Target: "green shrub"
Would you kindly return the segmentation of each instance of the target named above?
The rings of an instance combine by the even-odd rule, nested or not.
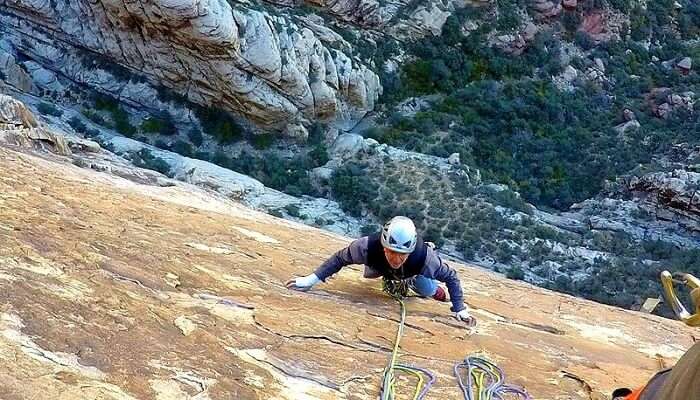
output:
[[[574,35],[574,42],[580,47],[585,50],[591,50],[595,45],[595,43],[588,33],[578,30]]]
[[[184,156],[188,157],[192,157],[193,153],[193,149],[190,143],[180,140],[178,140],[173,143],[170,147],[170,151],[172,151]]]
[[[518,12],[520,8],[517,1],[511,0],[497,0],[499,14],[496,27],[500,31],[511,31],[516,29],[522,24],[521,18]]]
[[[197,147],[201,146],[203,142],[203,138],[202,134],[200,130],[196,128],[192,128],[188,133],[188,137],[194,146]]]
[[[326,147],[323,143],[320,143],[315,146],[312,149],[308,154],[310,158],[311,164],[312,167],[316,167],[321,166],[325,164],[329,161],[329,156]]]
[[[87,128],[85,132],[85,136],[87,137],[94,138],[98,137],[100,134],[100,133],[97,129],[91,128]]]
[[[284,208],[289,215],[293,217],[299,218],[301,217],[300,208],[297,204],[289,204],[284,207]]]
[[[568,31],[572,32],[576,31],[582,20],[581,16],[578,12],[574,11],[570,11],[566,10],[568,11],[564,11],[561,17],[561,21],[564,28]]]
[[[165,112],[153,117],[149,117],[144,120],[141,125],[141,130],[146,133],[156,133],[168,136],[176,134],[177,130],[172,120],[172,117],[169,112]]]
[[[265,133],[267,134],[262,134],[254,135],[252,140],[252,144],[254,148],[261,150],[269,148],[272,144],[274,140],[274,135],[269,133]]]
[[[525,273],[523,269],[519,267],[512,267],[507,270],[506,275],[507,278],[517,280],[524,280],[525,276]]]
[[[97,124],[102,126],[106,126],[106,123],[104,119],[101,115],[97,113],[93,110],[88,109],[84,109],[82,112],[85,117],[89,119],[93,122]]]
[[[132,155],[132,163],[138,167],[148,169],[154,170],[163,174],[167,176],[171,176],[171,171],[170,167],[167,162],[162,159],[158,157],[154,156],[150,150],[144,148],[140,150]]]
[[[344,210],[355,216],[359,216],[363,208],[364,204],[368,204],[379,195],[379,187],[365,172],[359,164],[353,163],[349,163],[340,168],[335,170],[331,181],[331,189],[332,195],[342,206]]]
[[[49,115],[57,117],[59,117],[63,115],[63,111],[58,109],[54,105],[49,103],[42,102],[37,106],[37,110],[42,114]]]
[[[82,134],[86,133],[87,128],[86,126],[79,117],[75,116],[74,116],[69,119],[68,124],[77,132]]]
[[[92,97],[95,105],[95,109],[104,111],[113,112],[117,111],[119,107],[118,101],[112,97],[95,92]]]
[[[171,149],[171,145],[167,142],[165,140],[159,139],[154,142],[154,146],[160,149],[170,151]]]
[[[230,114],[222,110],[211,108],[206,108],[198,107],[195,112],[200,121],[205,133],[212,135],[222,144],[229,144],[243,138],[244,131],[242,127],[232,118]]]
[[[137,130],[130,122],[128,113],[122,108],[118,106],[115,110],[112,111],[112,119],[114,123],[115,130],[123,135],[127,137],[132,137],[136,134]]]

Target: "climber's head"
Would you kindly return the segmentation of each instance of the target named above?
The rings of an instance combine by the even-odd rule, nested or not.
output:
[[[381,242],[384,248],[385,257],[392,268],[396,269],[401,267],[416,246],[417,240],[417,234],[416,229],[413,223],[408,217],[398,216],[393,218],[384,225],[381,235]]]

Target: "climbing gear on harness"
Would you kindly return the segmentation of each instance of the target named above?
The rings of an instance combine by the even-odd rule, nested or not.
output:
[[[513,395],[522,400],[532,400],[532,398],[524,389],[514,386],[505,383],[505,375],[501,368],[500,368],[493,363],[483,358],[474,356],[469,356],[461,363],[457,363],[454,367],[454,372],[460,387],[463,393],[465,400],[505,400],[504,395]],[[461,371],[462,369],[466,370],[466,386],[463,381]]]
[[[395,299],[399,300],[404,298],[408,296],[408,292],[410,287],[408,279],[400,280],[393,280],[383,277],[382,284],[382,290],[387,293]]]
[[[417,242],[417,231],[411,219],[403,216],[396,216],[386,223],[383,227],[381,235],[381,244],[386,248],[399,253],[410,253],[415,249]]]
[[[411,374],[418,379],[412,399],[415,400],[422,400],[425,396],[436,379],[434,374],[427,370],[409,365],[397,364],[399,346],[405,324],[406,312],[405,306],[403,299],[406,295],[408,291],[408,283],[405,281],[392,281],[385,278],[383,281],[383,290],[399,302],[401,316],[393,350],[389,363],[384,371],[380,393],[380,400],[394,400],[396,397],[396,390],[395,371],[403,371]],[[426,376],[428,380],[426,384],[425,380]]]
[[[678,273],[672,274],[666,270],[661,273],[661,280],[666,300],[678,318],[689,326],[700,326],[700,279],[690,274]],[[690,296],[692,300],[695,312],[694,314],[690,314],[677,296],[674,288],[674,284],[685,285],[690,289]]]

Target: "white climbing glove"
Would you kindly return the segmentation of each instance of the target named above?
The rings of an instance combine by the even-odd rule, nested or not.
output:
[[[312,273],[312,274],[302,277],[293,278],[285,283],[286,287],[293,290],[304,291],[304,292],[309,290],[316,284],[321,281],[316,275]]]
[[[467,325],[471,326],[475,326],[476,324],[476,319],[472,316],[470,314],[468,308],[466,308],[454,314],[457,320],[467,323]]]

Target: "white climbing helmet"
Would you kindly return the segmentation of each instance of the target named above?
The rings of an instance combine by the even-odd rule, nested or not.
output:
[[[402,216],[396,216],[386,223],[382,229],[381,242],[384,247],[399,253],[410,253],[415,249],[417,241],[417,234],[415,226],[409,218]]]

